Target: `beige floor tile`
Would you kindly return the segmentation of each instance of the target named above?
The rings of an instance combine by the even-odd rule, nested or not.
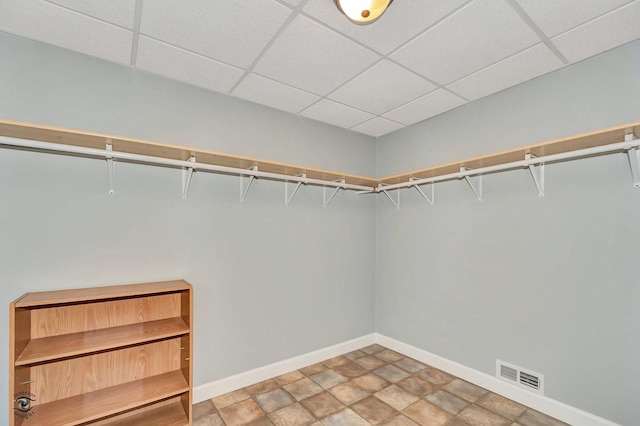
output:
[[[373,344],[364,348],[359,349],[369,355],[372,354],[385,350],[386,348],[382,346],[377,344]]]
[[[325,364],[319,363],[317,363],[310,366],[306,367],[305,367],[299,370],[300,371],[307,376],[310,376],[326,370],[329,368],[324,365]]]
[[[436,388],[433,384],[425,380],[415,376],[410,376],[396,383],[399,386],[411,393],[417,396],[421,397],[429,393],[433,392]]]
[[[511,421],[476,405],[471,405],[461,412],[457,417],[472,426],[507,426],[511,425]]]
[[[402,414],[399,414],[395,416],[382,423],[381,426],[420,426],[415,422],[409,418]]]
[[[460,379],[456,379],[451,382],[443,387],[447,391],[456,395],[468,401],[474,402],[489,392],[487,390]]]
[[[387,362],[395,362],[400,360],[404,358],[404,356],[394,351],[388,349],[384,349],[384,350],[376,353],[373,355],[380,359]]]
[[[476,402],[476,404],[508,419],[514,420],[524,413],[523,412],[527,408],[515,402],[496,394],[490,393]]]
[[[360,350],[356,350],[343,355],[343,356],[352,361],[360,358],[363,357],[367,356],[367,355],[364,351]]]
[[[329,389],[341,383],[348,381],[348,379],[334,371],[330,369],[317,374],[311,376],[310,378],[319,385],[325,389]]]
[[[469,404],[469,402],[464,400],[463,399],[442,390],[438,390],[434,392],[427,395],[425,399],[432,404],[454,415],[458,414],[466,408]]]
[[[247,387],[245,389],[250,395],[254,395],[264,393],[276,389],[281,386],[273,379],[269,379]]]
[[[526,426],[566,426],[566,423],[560,421],[547,416],[541,413],[531,409],[527,408],[523,414],[516,420],[519,425]]]
[[[372,372],[377,375],[393,383],[397,382],[409,376],[409,373],[393,365],[387,365],[377,369]]]
[[[362,367],[368,370],[373,370],[380,367],[385,366],[386,362],[376,357],[367,355],[363,357],[359,358],[353,361]]]
[[[273,426],[273,423],[266,416],[262,416],[257,419],[254,420],[244,424],[241,426]]]
[[[333,370],[342,375],[348,378],[354,378],[369,373],[369,371],[354,362],[350,362],[343,364],[333,368]]]
[[[193,419],[196,420],[207,415],[217,412],[216,408],[211,400],[206,400],[204,401],[193,405],[192,412]]]
[[[300,403],[317,418],[323,418],[343,409],[346,408],[341,402],[328,392],[323,392],[301,401]]]
[[[381,400],[390,406],[399,411],[405,408],[415,402],[420,398],[413,394],[394,384],[374,394],[374,396]]]
[[[295,403],[269,414],[268,417],[275,426],[307,426],[316,422],[316,419],[302,406],[298,403]]]
[[[250,396],[244,389],[240,389],[217,397],[212,399],[212,401],[217,409],[220,410],[220,409],[233,404],[250,398]]]
[[[353,382],[369,392],[374,393],[390,385],[390,382],[375,374],[372,373],[353,379]]]
[[[290,394],[298,401],[307,398],[323,391],[323,388],[307,377],[302,379],[284,386],[284,389]]]
[[[371,424],[375,425],[384,421],[397,413],[394,409],[374,396],[370,396],[352,405],[351,409]]]
[[[395,362],[394,365],[410,373],[415,373],[420,371],[426,368],[426,365],[414,360],[410,358],[405,358]]]
[[[218,413],[210,413],[199,418],[193,421],[193,426],[225,426],[225,424],[221,417]]]
[[[428,367],[414,375],[418,377],[428,381],[438,386],[444,385],[454,380],[456,376],[453,376],[438,369],[432,367]]]
[[[323,364],[329,368],[333,368],[351,361],[349,359],[343,356],[338,356],[322,362]]]
[[[258,405],[251,399],[248,399],[225,407],[219,410],[221,416],[227,426],[237,426],[262,417],[264,414]]]
[[[284,390],[280,388],[274,390],[254,396],[255,400],[263,411],[267,414],[277,410],[295,402],[294,398],[290,397],[292,396]]]
[[[346,405],[350,405],[370,395],[370,393],[356,384],[352,382],[346,382],[329,389],[329,392],[333,395],[339,400]]]
[[[401,411],[403,414],[420,424],[424,426],[441,426],[453,418],[452,415],[423,400],[420,400]]]
[[[301,379],[305,377],[303,373],[298,370],[297,370],[282,375],[275,378],[276,381],[281,385],[285,385],[296,381]]]
[[[327,417],[322,420],[322,425],[327,426],[368,426],[371,424],[365,420],[349,408],[343,410],[333,414]]]

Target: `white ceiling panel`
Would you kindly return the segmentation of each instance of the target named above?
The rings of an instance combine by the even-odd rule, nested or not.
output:
[[[369,135],[374,137],[378,137],[404,127],[400,124],[386,119],[381,117],[376,117],[355,127],[352,130]]]
[[[534,32],[504,0],[485,0],[474,2],[448,18],[391,55],[398,62],[443,85],[477,71],[508,56],[535,44],[540,41]]]
[[[384,117],[400,122],[407,125],[413,124],[432,117],[452,109],[466,103],[465,100],[443,89],[440,89],[436,91],[400,107],[384,115]]]
[[[298,88],[321,95],[326,95],[371,65],[379,59],[378,55],[338,34],[302,16],[298,16],[268,50],[255,67],[254,71],[259,74]]]
[[[295,7],[296,7],[303,1],[301,0],[283,0],[287,3]]]
[[[382,114],[418,97],[436,89],[438,87],[423,78],[387,60],[382,60],[331,94],[329,98],[378,115]]]
[[[99,57],[112,61],[128,64],[131,56],[132,32],[77,13],[52,4],[35,0],[22,0],[20,1],[0,1],[0,30],[37,40],[90,55]]]
[[[630,41],[640,38],[640,1],[637,1],[588,23],[578,27],[551,40],[566,58],[572,62],[578,61],[613,48]]]
[[[171,78],[209,89],[222,92],[228,92],[244,73],[242,69],[237,68],[194,54],[146,37],[141,36],[138,47],[137,66],[142,69]]]
[[[47,0],[50,2],[79,12],[129,29],[133,29],[135,14],[136,1],[132,0],[111,0],[107,1],[101,0]]]
[[[320,97],[266,78],[253,74],[248,74],[232,93],[232,95],[288,112],[297,113],[309,106],[320,99]]]
[[[548,37],[552,37],[595,18],[616,8],[630,2],[630,0],[572,0],[552,1],[530,0],[516,0],[524,10]]]
[[[327,99],[322,99],[317,103],[302,111],[300,115],[341,127],[350,128],[369,119],[374,117],[373,115],[332,101]]]
[[[239,67],[248,67],[258,56],[282,26],[291,12],[289,8],[271,0],[234,1],[224,0],[193,0],[188,2],[175,0],[154,0],[144,2],[141,25],[141,33],[217,60]]]
[[[447,86],[451,90],[468,99],[475,100],[531,79],[559,68],[563,65],[560,60],[543,42],[532,48],[528,49]]]
[[[336,8],[332,0],[310,0],[303,8],[303,12],[309,15],[382,54],[387,54],[422,31],[435,23],[464,3],[469,0],[408,0],[398,1],[390,5],[388,10],[374,25],[364,26],[355,25],[349,22],[344,15],[336,12]]]

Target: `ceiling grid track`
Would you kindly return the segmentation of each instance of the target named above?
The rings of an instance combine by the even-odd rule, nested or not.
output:
[[[135,9],[134,21],[132,43],[130,65],[132,66],[136,66],[138,52],[138,48],[140,35],[140,30],[142,17],[143,5],[143,0],[136,0]]]

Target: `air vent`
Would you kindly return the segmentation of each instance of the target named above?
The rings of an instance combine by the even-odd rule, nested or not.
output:
[[[515,385],[535,392],[540,394],[544,394],[543,385],[543,375],[500,360],[496,360],[496,376],[501,379]]]

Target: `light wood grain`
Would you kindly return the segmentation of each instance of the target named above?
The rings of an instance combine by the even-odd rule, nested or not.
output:
[[[184,322],[182,317],[178,317],[121,326],[106,328],[84,332],[80,332],[36,339],[32,339],[16,360],[15,365],[19,366],[53,360],[65,357],[69,357],[144,343],[149,341],[173,337],[189,333],[189,328]]]
[[[129,426],[133,425],[138,426],[181,426],[190,424],[187,415],[184,410],[181,403],[181,397],[177,397],[156,403],[125,413],[95,422],[89,423],[93,426]]]
[[[142,405],[147,404],[189,391],[189,385],[180,370],[153,376],[92,392],[85,393],[62,400],[58,400],[35,407],[31,424],[54,425],[76,425],[132,409]]]
[[[138,296],[144,296],[155,293],[157,294],[185,290],[189,290],[190,286],[185,280],[176,280],[174,281],[154,282],[148,283],[75,289],[48,291],[27,294],[15,302],[16,307],[25,307],[36,306],[41,307],[46,305],[63,304],[95,300],[104,301],[102,300]]]

